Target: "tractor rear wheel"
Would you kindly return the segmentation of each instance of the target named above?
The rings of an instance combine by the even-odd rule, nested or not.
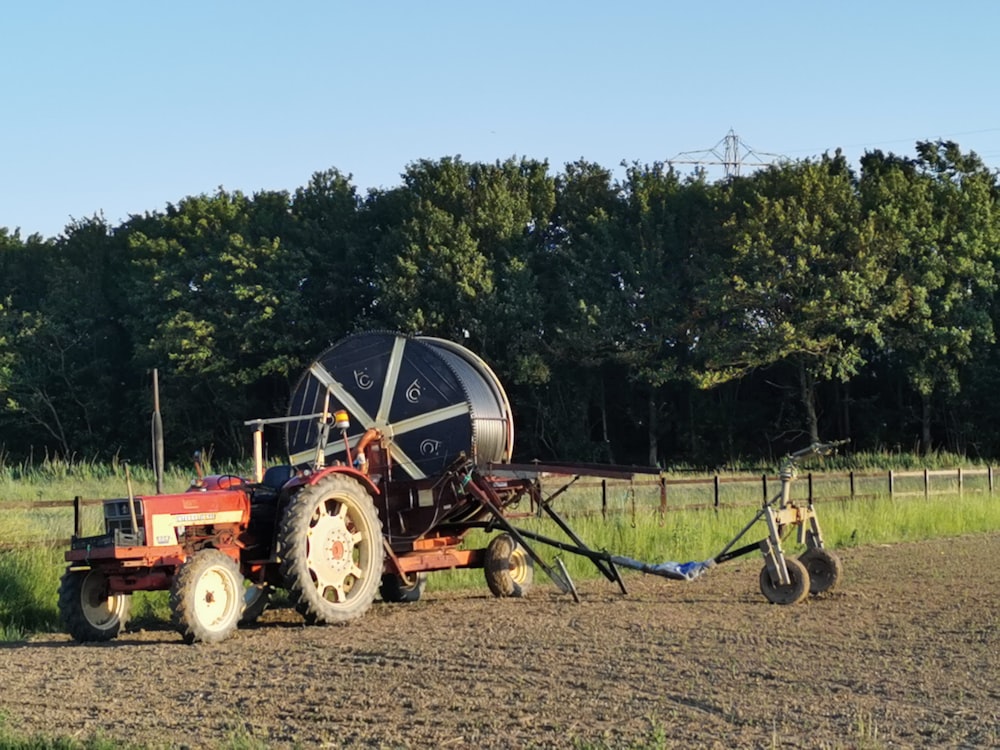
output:
[[[370,608],[380,584],[384,557],[381,523],[369,494],[357,480],[333,473],[299,492],[286,509],[280,532],[281,571],[292,602],[308,623],[342,623],[360,617]]]
[[[798,603],[808,596],[810,587],[809,574],[805,566],[794,558],[786,557],[785,562],[790,581],[787,586],[773,581],[767,565],[762,568],[759,580],[761,593],[772,603],[782,605],[788,605]]]
[[[834,589],[839,581],[842,573],[842,564],[838,556],[822,548],[811,548],[798,557],[809,573],[810,587],[810,594],[814,596]]]
[[[383,575],[379,591],[383,601],[389,603],[411,603],[419,600],[426,586],[427,573],[414,573],[409,575],[387,574]]]
[[[511,597],[516,598],[525,597],[533,584],[534,561],[524,548],[509,533],[501,533],[490,541],[486,550],[484,562],[484,571],[488,587],[494,596],[501,598]]]
[[[124,629],[129,617],[131,600],[128,594],[109,593],[107,577],[98,570],[77,570],[67,569],[60,582],[58,601],[58,607],[61,619],[67,632],[78,642],[97,642],[113,640]]]
[[[214,643],[227,639],[235,630],[244,611],[244,580],[236,562],[226,554],[216,549],[206,548],[196,553],[181,565],[173,581],[170,592],[170,601],[173,623],[187,643],[201,642]]]

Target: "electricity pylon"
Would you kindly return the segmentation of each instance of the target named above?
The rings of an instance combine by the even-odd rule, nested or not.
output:
[[[726,177],[739,176],[742,166],[756,167],[767,166],[786,159],[782,155],[756,151],[741,140],[731,128],[724,138],[711,149],[681,152],[673,158],[667,160],[667,165],[688,164],[700,166],[720,165],[724,167]],[[770,160],[764,159],[770,156]]]

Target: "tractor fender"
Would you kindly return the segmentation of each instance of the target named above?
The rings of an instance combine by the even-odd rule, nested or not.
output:
[[[379,489],[366,474],[352,467],[344,466],[329,466],[314,472],[304,478],[303,485],[314,485],[327,476],[334,474],[342,474],[350,476],[360,482],[366,489],[371,496],[380,495]]]

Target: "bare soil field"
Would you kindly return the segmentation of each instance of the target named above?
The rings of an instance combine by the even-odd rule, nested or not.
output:
[[[759,555],[720,566],[695,582],[683,583],[638,575],[627,576],[628,596],[604,579],[580,583],[579,605],[542,579],[525,600],[495,600],[485,590],[439,593],[431,585],[420,603],[377,605],[363,619],[344,627],[307,627],[293,610],[274,610],[223,644],[186,646],[168,626],[129,631],[110,645],[76,645],[67,636],[48,635],[0,646],[0,714],[17,733],[83,738],[97,735],[147,747],[199,748],[216,746],[433,748],[524,747],[833,748],[1000,747],[1000,533],[944,540],[842,550],[845,574],[837,590],[789,608],[769,604],[758,592]]]

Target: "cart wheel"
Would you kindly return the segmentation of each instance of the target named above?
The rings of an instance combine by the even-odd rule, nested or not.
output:
[[[510,534],[503,533],[491,540],[485,552],[484,569],[487,584],[493,595],[500,598],[510,597],[519,598],[526,596],[531,587],[533,580],[534,561],[527,552]]]
[[[774,604],[785,605],[794,604],[800,602],[808,595],[810,586],[809,579],[809,573],[804,564],[793,558],[786,558],[785,562],[790,580],[790,585],[781,585],[773,582],[766,564],[762,569],[760,575],[760,589],[765,598]]]
[[[397,574],[384,574],[382,578],[379,591],[383,601],[390,603],[411,603],[419,600],[426,586],[427,573],[414,573],[409,575],[402,576]]]
[[[811,548],[801,555],[798,559],[807,569],[810,583],[809,588],[811,595],[817,595],[824,592],[833,590],[838,583],[842,572],[842,564],[839,557],[825,549]]]

